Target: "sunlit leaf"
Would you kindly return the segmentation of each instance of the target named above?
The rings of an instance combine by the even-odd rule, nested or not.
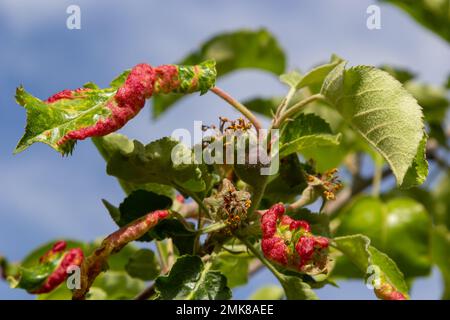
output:
[[[351,126],[355,130],[378,152],[382,155],[389,164],[397,180],[398,184],[404,187],[409,187],[423,183],[426,177],[427,165],[424,155],[424,141],[425,137],[422,110],[410,93],[396,80],[387,73],[370,66],[356,66],[346,70],[344,61],[329,73],[323,84],[321,92]]]
[[[231,291],[227,286],[227,280],[219,271],[211,271],[211,264],[204,265],[199,256],[181,256],[176,262],[167,276],[160,276],[155,280],[156,289],[161,299],[166,300],[176,299],[177,300],[223,300],[231,298]]]

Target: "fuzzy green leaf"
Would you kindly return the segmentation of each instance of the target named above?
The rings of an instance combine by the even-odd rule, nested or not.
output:
[[[221,300],[230,299],[232,294],[230,289],[227,286],[227,280],[219,271],[210,271],[211,264],[204,265],[199,256],[181,256],[176,262],[167,276],[160,276],[155,280],[156,289],[161,299],[166,300]]]
[[[345,61],[334,68],[324,81],[321,92],[351,126],[355,130],[378,152],[382,155],[389,164],[397,180],[398,184],[404,187],[409,187],[423,183],[426,177],[427,165],[423,155],[424,131],[423,114],[420,106],[407,90],[402,87],[401,83],[385,72],[369,66],[358,66],[345,70]],[[408,171],[413,165],[415,170],[409,172],[407,180],[405,177]]]
[[[379,275],[384,281],[386,281],[405,296],[408,296],[408,289],[402,273],[398,268],[393,260],[392,260],[385,254],[370,245],[370,239],[362,235],[353,235],[349,236],[333,238],[337,248],[337,249],[343,253],[361,272],[367,276],[372,276],[373,269],[381,271]],[[374,266],[371,268],[368,266]]]
[[[287,124],[283,129],[281,134],[280,153],[280,158],[283,158],[293,153],[300,152],[304,149],[313,147],[338,145],[340,140],[340,135],[334,135],[331,130],[329,125],[324,120],[317,116],[312,114],[302,114],[294,120],[287,123]]]
[[[286,63],[286,59],[283,51],[274,36],[264,29],[254,31],[250,30],[242,30],[234,32],[221,34],[215,36],[200,46],[199,50],[192,53],[182,60],[180,64],[194,64],[207,59],[214,59],[216,62],[217,76],[221,77],[233,71],[240,69],[254,68],[277,74],[284,72]],[[153,99],[153,116],[157,118],[183,96],[173,94],[165,96],[158,96]]]

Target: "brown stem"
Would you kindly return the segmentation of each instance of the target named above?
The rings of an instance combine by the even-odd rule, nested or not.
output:
[[[155,283],[152,283],[150,286],[145,289],[134,298],[134,300],[147,300],[156,293],[155,288]]]

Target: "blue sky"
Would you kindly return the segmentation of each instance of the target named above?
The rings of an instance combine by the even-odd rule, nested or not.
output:
[[[366,29],[366,8],[375,1],[366,0],[282,1],[252,0],[202,1],[198,0],[130,1],[1,0],[0,5],[0,125],[2,136],[0,143],[0,213],[2,217],[0,227],[0,253],[12,259],[21,259],[29,250],[51,239],[66,237],[89,240],[108,234],[115,228],[99,199],[105,198],[116,204],[122,200],[123,194],[113,178],[106,175],[104,163],[89,141],[79,143],[72,157],[63,158],[45,145],[34,145],[26,152],[13,157],[12,151],[23,132],[26,112],[14,102],[14,89],[21,84],[34,95],[43,98],[63,89],[76,88],[89,80],[104,86],[123,70],[141,62],[156,65],[175,62],[215,33],[243,28],[265,27],[276,35],[289,58],[289,67],[303,70],[328,59],[331,54],[335,53],[348,60],[351,65],[362,64],[376,65],[386,63],[409,67],[419,75],[421,80],[438,84],[443,82],[450,68],[450,49],[444,42],[417,25],[397,9],[389,6],[381,6],[381,30]],[[202,97],[194,96],[185,99],[155,122],[150,117],[150,109],[145,110],[121,132],[145,142],[170,134],[174,128],[193,128],[193,120],[202,120],[206,123],[216,123],[219,115],[237,117],[233,110],[210,93]],[[262,92],[266,94],[284,94],[284,89],[274,76],[255,71],[242,71],[226,77],[217,83],[240,100]],[[373,295],[360,281],[341,283],[341,290],[326,287],[318,292],[321,298],[371,299]],[[413,288],[413,298],[437,298],[440,294],[440,275],[435,271],[431,278],[417,281]],[[71,3],[81,7],[81,30],[67,30],[66,25],[66,9]],[[267,272],[261,272],[251,282],[248,288],[238,289],[234,295],[238,298],[245,298],[258,286],[275,281]],[[6,284],[0,282],[0,299],[17,298],[31,298],[21,291],[9,289]]]

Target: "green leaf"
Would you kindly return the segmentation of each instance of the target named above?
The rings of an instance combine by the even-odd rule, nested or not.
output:
[[[134,147],[132,152],[124,153],[115,153],[108,162],[107,169],[107,173],[128,182],[137,184],[156,183],[173,186],[181,191],[198,192],[205,191],[211,180],[204,165],[198,165],[194,163],[194,155],[192,151],[178,141],[168,137],[154,141],[144,147],[139,141],[134,141]],[[173,163],[171,155],[172,149],[177,162],[180,159],[185,159],[191,163],[186,164],[182,163]]]
[[[333,54],[329,63],[317,66],[304,75],[301,80],[297,83],[296,88],[298,89],[309,86],[311,87],[318,86],[322,85],[323,82],[327,76],[337,65],[343,61],[341,58]]]
[[[26,92],[23,87],[19,87],[16,92],[16,102],[25,108],[27,112],[27,123],[24,135],[19,142],[14,153],[22,152],[32,144],[36,142],[41,142],[47,144],[59,152],[66,154],[71,153],[75,144],[74,140],[70,140],[66,143],[61,144],[62,139],[69,132],[83,128],[93,126],[102,119],[105,119],[111,116],[111,109],[106,106],[114,97],[116,89],[110,88],[105,89],[89,90],[77,93],[72,93],[78,98],[70,99],[61,99],[51,103],[46,103]]]
[[[86,298],[88,300],[119,300],[132,299],[140,293],[145,287],[145,282],[139,279],[133,278],[123,271],[109,271],[100,275],[96,280],[90,290]],[[37,300],[72,300],[72,292],[65,286],[61,286],[49,293],[38,295]]]
[[[409,187],[423,183],[424,179],[424,172],[427,167],[425,157],[421,155],[423,151],[424,127],[422,110],[410,93],[403,88],[401,84],[387,73],[370,66],[358,66],[345,70],[345,62],[341,62],[325,79],[321,92],[351,126],[355,130],[378,152],[382,155],[389,164],[397,180],[398,185]],[[421,168],[417,175],[413,177],[414,169],[404,183],[405,176],[412,165]]]
[[[129,276],[126,272],[122,271],[109,271],[106,273],[104,273],[99,276],[94,283],[88,295],[87,299],[94,299],[119,300],[132,299],[145,289],[145,282],[139,279],[133,278]],[[99,289],[107,296],[98,296]]]
[[[439,268],[441,272],[444,281],[444,291],[441,299],[450,300],[450,232],[443,226],[438,226],[433,229],[432,236],[432,251],[433,261]]]
[[[230,299],[232,294],[230,289],[227,286],[227,280],[219,271],[211,271],[211,263],[204,265],[200,257],[196,256],[181,256],[176,262],[167,276],[161,276],[156,279],[155,284],[156,289],[161,299],[166,300],[221,300]]]
[[[91,139],[106,162],[108,162],[115,153],[122,153],[126,154],[132,152],[134,148],[134,144],[132,140],[130,140],[124,135],[116,133],[112,133],[102,137],[95,137]],[[172,187],[155,183],[137,184],[128,182],[124,180],[117,179],[122,188],[125,192],[128,195],[137,190],[144,190],[149,191],[172,198],[175,198],[175,192]]]
[[[443,39],[450,43],[450,0],[437,0],[432,1],[428,0],[382,0],[382,2],[390,3],[398,7],[410,15],[417,22],[430,30]]]
[[[126,80],[131,71],[131,69],[128,69],[123,72],[110,82],[110,87],[118,89]]]
[[[72,152],[76,141],[95,136],[103,136],[120,129],[130,120],[136,116],[144,106],[145,100],[155,94],[163,94],[174,93],[185,94],[199,91],[202,95],[214,86],[216,77],[215,62],[210,60],[194,66],[172,65],[167,65],[154,68],[144,64],[136,65],[129,74],[125,73],[121,75],[112,82],[112,88],[99,89],[95,84],[89,83],[85,87],[74,90],[64,90],[43,101],[32,96],[21,87],[16,90],[16,102],[25,107],[27,114],[27,123],[24,135],[15,149],[15,153],[21,152],[37,141],[47,144],[62,154],[68,154]]]
[[[288,73],[283,74],[279,76],[279,80],[283,83],[287,85],[291,88],[293,89],[297,89],[298,84],[299,84],[303,77],[302,76],[299,72],[294,70]]]
[[[108,271],[98,276],[90,290],[87,297],[88,300],[127,299],[133,299],[145,286],[145,282],[139,279],[133,278],[124,271],[127,264],[131,258],[139,249],[135,246],[128,244],[119,252],[109,257],[108,262]],[[39,294],[37,297],[38,300],[72,300],[72,291],[67,288],[67,286],[61,285],[50,293],[44,294]],[[69,248],[74,247],[79,247],[83,249],[85,256],[89,255],[96,247],[100,244],[101,240],[97,240],[92,243],[85,243],[76,241],[66,240]],[[48,243],[40,247],[26,258],[22,263],[26,265],[35,261],[37,256],[51,248],[52,243]]]
[[[307,182],[305,176],[305,172],[312,169],[301,162],[296,154],[292,154],[284,158],[280,159],[280,163],[279,170],[276,176],[272,178],[266,187],[263,200],[263,207],[269,207],[278,202],[288,203],[293,201],[307,186]]]
[[[246,254],[232,254],[228,252],[224,251],[216,256],[213,262],[212,270],[216,270],[221,272],[227,279],[228,286],[232,288],[244,285],[248,282],[248,272],[250,257]]]
[[[42,256],[51,249],[56,242],[62,240],[60,239],[56,240],[53,240],[41,245],[30,252],[24,257],[20,263],[20,265],[26,268],[31,267],[37,264]],[[86,253],[89,249],[89,244],[79,241],[68,239],[64,239],[67,245],[67,249],[77,248],[81,248]]]
[[[141,279],[146,281],[155,279],[160,273],[160,268],[159,263],[153,251],[148,249],[142,249],[135,252],[130,258],[128,262],[125,267],[125,269],[130,276]]]
[[[292,121],[288,122],[281,132],[280,151],[280,158],[283,158],[293,153],[300,152],[304,149],[313,147],[338,145],[340,140],[340,135],[333,135],[331,130],[329,124],[319,117],[312,114],[301,114],[297,118]]]
[[[310,285],[305,282],[299,277],[295,276],[281,275],[279,280],[284,290],[287,300],[318,300],[318,298],[314,291],[311,289]]]
[[[404,295],[408,296],[408,288],[404,279],[403,275],[396,265],[395,262],[386,255],[370,245],[370,240],[366,236],[360,235],[352,235],[350,236],[338,237],[334,239],[337,249],[343,253],[360,271],[368,276],[372,275],[373,269],[381,271],[379,275],[383,280],[387,282]],[[372,269],[368,267],[372,265]]]
[[[194,225],[191,223],[189,223],[191,228],[189,229],[182,223],[178,220],[169,218],[161,221],[150,231],[149,236],[153,239],[159,240],[163,240],[170,237],[181,255],[193,253],[194,245],[197,234],[194,230]]]
[[[120,205],[118,209],[105,200],[102,201],[110,213],[113,219],[120,228],[135,220],[153,211],[158,210],[167,209],[171,206],[172,202],[170,198],[156,194],[155,193],[143,190],[138,190],[131,193]]]
[[[180,61],[183,64],[194,64],[204,60],[211,59],[216,61],[217,76],[221,77],[235,70],[251,68],[258,69],[276,74],[280,74],[285,70],[286,60],[284,53],[274,36],[264,29],[254,31],[250,30],[242,30],[234,32],[221,34],[215,36],[200,46],[199,50],[192,53]],[[183,96],[173,94],[166,96],[156,96],[153,100],[153,116],[157,118]]]
[[[342,211],[340,215],[340,224],[335,235],[363,234],[370,238],[373,245],[387,254],[396,262],[407,278],[422,276],[429,274],[431,266],[430,255],[430,240],[431,221],[429,216],[424,207],[418,202],[410,198],[395,198],[385,203],[378,199],[368,196],[357,199],[347,208]]]
[[[283,299],[284,295],[284,290],[280,287],[276,285],[268,285],[260,288],[252,294],[249,298],[249,300],[279,300]]]

